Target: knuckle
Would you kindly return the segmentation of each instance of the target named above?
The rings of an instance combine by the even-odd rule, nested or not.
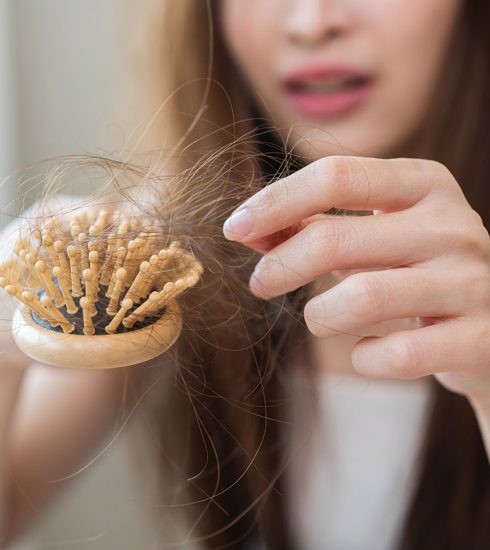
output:
[[[344,180],[348,179],[351,174],[352,168],[352,163],[350,158],[346,156],[334,155],[334,156],[326,157],[329,161],[330,172],[333,177]]]
[[[379,277],[374,275],[356,274],[347,278],[344,282],[346,286],[346,293],[348,297],[348,305],[351,315],[362,322],[374,322],[380,311],[384,309],[385,303],[385,288]]]
[[[462,195],[462,191],[458,182],[446,165],[438,161],[430,160],[428,162],[431,169],[432,176],[431,181],[435,188],[447,193],[449,191],[454,194]]]
[[[453,224],[449,229],[451,242],[457,249],[464,253],[490,261],[490,239],[487,231],[481,222],[481,218],[477,215],[470,215],[457,224]]]
[[[343,237],[336,223],[317,222],[309,225],[302,233],[301,245],[303,249],[304,255],[310,262],[325,264],[325,262],[336,255],[336,251],[341,249],[343,245]]]
[[[305,256],[308,260],[313,261],[324,254],[325,238],[325,231],[324,224],[320,222],[316,222],[306,227],[301,233],[301,247]]]
[[[359,158],[352,156],[340,156],[333,156],[325,157],[316,162],[315,180],[317,185],[322,185],[326,190],[331,198],[332,206],[339,206],[335,201],[341,201],[345,199],[349,202],[353,197],[357,197],[356,202],[364,198],[363,202],[368,208],[371,194],[371,184],[368,172]]]
[[[255,274],[262,283],[274,284],[280,276],[281,270],[281,262],[279,258],[274,256],[272,252],[263,257],[256,269]]]
[[[315,181],[317,185],[325,185],[327,182],[329,186],[337,184],[342,185],[351,180],[353,167],[349,157],[343,156],[328,156],[320,159],[315,162]]]
[[[487,262],[479,262],[473,267],[469,267],[462,272],[462,276],[459,282],[460,294],[465,297],[465,305],[472,310],[482,307],[486,309],[490,308],[490,267]]]
[[[490,237],[488,231],[485,226],[480,215],[475,211],[471,209],[469,223],[471,226],[472,232],[476,240],[475,245],[475,250],[478,254],[481,257],[487,261],[490,261]]]
[[[424,348],[417,339],[404,337],[398,339],[392,347],[392,369],[396,372],[398,377],[407,379],[414,378],[424,371],[424,366],[428,364],[430,357],[427,349]]]
[[[419,160],[420,163],[428,167],[434,175],[435,177],[439,176],[443,176],[452,175],[448,168],[442,163],[436,160],[428,159],[430,160]]]
[[[486,235],[487,239],[489,235],[487,229],[486,229],[484,224],[483,219],[479,213],[475,210],[471,208],[469,209],[468,216],[469,220],[477,227],[481,228],[479,229]]]
[[[453,176],[449,169],[442,163],[438,161],[430,159],[432,160],[419,160],[421,165],[421,169],[425,168],[431,174],[434,181],[442,182],[446,182],[446,184],[448,180],[454,180]]]
[[[448,217],[448,204],[433,201],[426,205],[426,210],[422,211],[423,215],[419,216],[419,225],[425,234],[434,236],[434,244],[447,252],[452,251],[459,252],[466,256],[470,255],[490,263],[490,237],[480,215],[472,209],[466,208],[454,208],[452,217]]]
[[[318,261],[323,265],[336,263],[339,258],[349,256],[359,245],[363,240],[360,227],[346,217],[340,217],[336,219],[324,220],[312,223],[303,230],[301,243],[306,257],[314,261]]]
[[[490,317],[487,315],[482,316],[481,321],[474,324],[474,330],[473,339],[477,344],[475,349],[480,350],[479,357],[480,361],[469,362],[468,366],[470,367],[473,365],[475,369],[483,368],[486,371],[488,371],[488,355],[490,351],[490,344],[481,347],[481,342],[490,343]]]
[[[414,181],[424,189],[424,195],[430,195],[432,191],[447,193],[448,189],[454,190],[456,188],[460,191],[459,186],[451,172],[445,165],[440,162],[435,160],[419,159],[410,159],[411,170],[413,175]]]

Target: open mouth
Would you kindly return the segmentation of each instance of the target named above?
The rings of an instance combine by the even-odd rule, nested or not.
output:
[[[347,90],[357,90],[369,84],[370,80],[368,77],[354,76],[355,77],[339,78],[311,79],[312,80],[290,80],[286,82],[286,90],[291,93],[304,93],[318,95],[341,93]]]
[[[346,69],[313,68],[296,72],[283,81],[283,89],[294,110],[301,115],[315,119],[329,119],[345,115],[364,104],[368,99],[372,91],[374,80],[372,76]]]

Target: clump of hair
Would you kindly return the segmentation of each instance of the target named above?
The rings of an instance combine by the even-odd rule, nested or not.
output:
[[[248,281],[259,254],[222,237],[222,223],[235,208],[268,182],[262,177],[264,164],[269,164],[280,177],[289,167],[272,154],[258,155],[254,138],[250,136],[218,151],[198,155],[189,151],[189,159],[179,158],[179,169],[175,171],[172,156],[158,150],[133,158],[131,162],[91,156],[68,157],[49,164],[38,218],[30,221],[29,229],[33,235],[45,222],[51,196],[72,181],[86,181],[95,188],[89,198],[69,202],[64,212],[56,212],[59,218],[83,221],[85,230],[71,237],[83,240],[98,220],[77,218],[80,207],[97,208],[102,219],[107,211],[123,212],[135,220],[134,232],[153,233],[160,251],[175,243],[199,262],[202,267],[199,284],[193,285],[182,295],[183,327],[181,337],[171,350],[143,367],[162,372],[154,413],[154,431],[164,452],[160,458],[166,468],[162,485],[163,511],[168,498],[174,507],[187,511],[196,522],[196,540],[212,540],[213,544],[246,537],[257,528],[256,507],[260,501],[271,510],[282,506],[276,487],[285,464],[270,462],[271,454],[281,456],[280,449],[268,447],[268,441],[274,441],[283,420],[283,397],[279,390],[283,365],[281,358],[303,333],[297,303],[303,302],[302,293],[268,302],[256,298],[249,292]],[[105,227],[103,233],[114,234],[114,213]],[[219,522],[225,527],[218,532],[211,528]],[[169,481],[174,479],[174,490],[169,490]],[[87,240],[87,261],[90,270],[89,249]],[[92,242],[97,243],[95,227]]]

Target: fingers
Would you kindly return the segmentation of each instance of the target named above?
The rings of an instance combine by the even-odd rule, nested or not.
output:
[[[312,223],[325,219],[325,215],[321,214],[317,214],[303,220],[299,223],[277,232],[268,235],[260,239],[253,241],[247,242],[247,246],[252,249],[263,254],[265,254],[274,248],[286,241],[293,236]]]
[[[440,269],[406,268],[357,273],[348,277],[329,290],[315,297],[305,305],[305,320],[310,332],[319,337],[326,338],[342,333],[354,333],[362,327],[368,327],[384,321],[413,317],[450,317],[476,311],[481,304],[481,293],[467,288],[469,280],[468,274],[458,270],[450,272]]]
[[[334,270],[393,267],[422,261],[432,257],[437,245],[438,234],[428,234],[421,225],[414,224],[409,217],[402,213],[392,214],[388,213],[381,216],[360,216],[324,217],[323,221],[315,221],[265,255],[257,265],[250,282],[251,291],[258,296],[268,298],[291,291],[321,276]]]
[[[457,189],[460,194],[459,186],[450,184],[454,179],[443,165],[434,162],[415,159],[394,159],[388,160],[357,157],[332,156],[321,159],[285,178],[269,185],[243,204],[225,223],[224,232],[227,238],[247,242],[256,240],[291,226],[308,216],[329,210],[333,207],[354,210],[381,210],[385,212],[403,210],[423,200],[432,192]]]
[[[477,378],[478,371],[486,367],[487,358],[482,356],[482,339],[488,339],[488,320],[485,324],[486,330],[469,329],[468,324],[471,321],[467,318],[457,318],[422,328],[405,331],[395,332],[383,337],[370,337],[362,339],[354,348],[352,355],[353,366],[359,373],[369,377],[411,379],[435,373],[457,373],[457,377],[470,383],[473,377]]]

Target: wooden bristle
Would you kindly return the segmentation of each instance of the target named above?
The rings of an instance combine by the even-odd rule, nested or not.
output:
[[[109,334],[112,334],[116,332],[126,314],[133,306],[133,301],[127,298],[122,301],[121,306],[119,310],[113,318],[111,322],[105,327],[105,331]]]
[[[111,297],[116,281],[116,274],[118,269],[122,267],[126,256],[126,248],[122,246],[117,248],[116,261],[113,270],[109,286],[106,295],[109,299]]]
[[[138,269],[138,265],[137,263],[140,256],[140,250],[143,244],[142,239],[139,238],[132,240],[128,243],[127,252],[123,266],[127,272],[127,276],[126,280],[127,282],[131,281],[134,277]]]
[[[63,277],[66,282],[67,286],[71,289],[71,281],[69,261],[68,260],[65,252],[65,245],[62,240],[57,240],[54,244],[54,249],[58,256],[58,266],[60,271],[60,275]]]
[[[66,333],[70,333],[75,330],[75,326],[65,318],[65,317],[54,305],[52,300],[49,296],[45,295],[40,300],[41,304],[46,308],[49,314],[62,329]]]
[[[48,253],[51,263],[53,267],[58,265],[58,257],[56,252],[54,248],[54,239],[56,234],[53,226],[51,226],[42,231],[41,236],[41,243],[44,248]]]
[[[152,311],[154,311],[156,305],[159,299],[159,293],[155,291],[151,293],[147,300],[136,309],[136,310],[123,320],[123,324],[125,328],[130,328],[137,322],[142,322],[146,316],[150,315]]]
[[[38,315],[42,318],[50,323],[54,327],[59,326],[59,323],[49,315],[49,313],[43,306],[36,295],[29,291],[25,291],[20,294],[20,296],[15,296],[22,301],[32,310]],[[8,286],[7,289],[8,292]]]
[[[19,285],[13,284],[6,284],[4,287],[8,294],[19,299],[21,299],[21,288]]]
[[[82,232],[78,236],[78,240],[80,244],[80,267],[82,272],[89,268],[88,252],[88,248],[87,235]]]
[[[82,231],[80,226],[78,223],[74,223],[72,224],[71,225],[71,229],[70,233],[73,238],[78,237]]]
[[[90,269],[93,274],[94,277],[97,277],[98,273],[99,261],[99,254],[97,251],[93,250],[89,252],[89,263]]]
[[[80,279],[80,275],[77,258],[78,258],[79,252],[76,246],[72,245],[67,246],[67,251],[69,258],[70,265],[71,283],[71,289],[73,297],[79,297],[83,295]]]
[[[104,209],[100,209],[97,215],[97,217],[94,226],[97,230],[99,233],[105,231],[107,227],[109,221],[109,217],[108,212]]]
[[[128,235],[130,227],[130,222],[128,218],[121,218],[117,231],[118,239],[116,245],[116,249],[117,249],[125,244],[127,235]]]
[[[134,279],[131,285],[126,294],[126,298],[131,299],[134,303],[139,303],[140,299],[143,294],[143,290],[144,290],[150,268],[150,263],[147,261],[143,261],[140,265],[139,271],[137,275]]]
[[[149,295],[150,290],[154,284],[155,278],[160,268],[160,260],[159,256],[154,254],[150,257],[148,270],[145,275],[142,279],[141,286],[137,297],[136,294],[134,300],[136,304],[140,302],[141,299]]]
[[[14,247],[15,261],[19,268],[11,273],[5,270],[0,275],[0,286],[33,311],[35,320],[40,318],[59,331],[89,335],[99,334],[103,329],[107,335],[130,330],[135,326],[151,324],[163,314],[169,302],[178,298],[184,291],[197,283],[203,272],[202,265],[180,241],[167,242],[167,236],[162,234],[158,220],[134,218],[117,211],[111,214],[104,209],[92,210],[88,209],[68,218],[52,217],[28,236],[19,238]]]
[[[39,255],[38,251],[34,251],[26,254],[25,253],[24,259],[29,269],[34,270],[34,266],[38,259]]]
[[[89,302],[91,306],[92,316],[95,316],[97,312],[96,310],[95,303],[97,299],[96,287],[96,283],[95,278],[93,272],[89,269],[85,269],[82,274],[84,282],[85,288],[85,296]]]
[[[53,269],[53,273],[57,280],[60,286],[63,297],[64,298],[67,311],[69,314],[73,314],[77,313],[78,309],[70,293],[70,290],[65,277],[60,267],[56,267]]]
[[[109,234],[107,240],[108,242],[106,254],[103,266],[102,266],[100,274],[100,284],[104,286],[108,286],[109,285],[112,274],[111,262],[115,260],[113,258],[116,245],[116,234]]]
[[[83,313],[83,333],[86,335],[91,335],[95,334],[95,328],[93,324],[92,315],[92,306],[89,299],[86,297],[82,297],[80,300],[80,305],[82,309]]]
[[[127,271],[123,268],[119,268],[116,273],[115,276],[116,281],[114,287],[110,296],[110,301],[106,311],[108,315],[113,316],[116,314],[119,300],[121,294],[124,288],[127,277]]]
[[[65,303],[63,298],[58,289],[54,284],[52,278],[52,272],[47,267],[45,261],[39,260],[35,265],[38,276],[42,283],[46,291],[53,299],[57,307],[62,307]]]

